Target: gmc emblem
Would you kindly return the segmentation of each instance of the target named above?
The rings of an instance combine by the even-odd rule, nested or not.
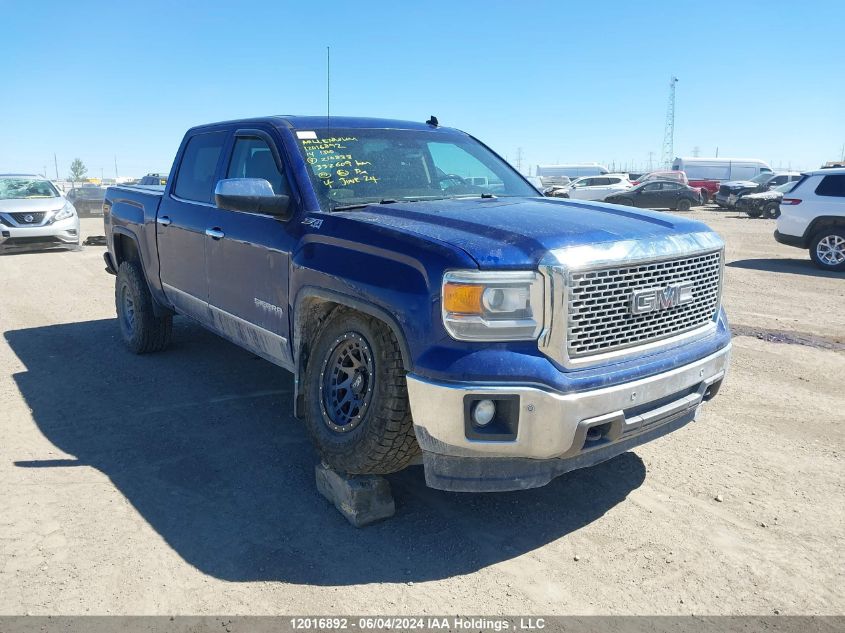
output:
[[[672,308],[693,302],[693,281],[669,285],[662,289],[658,288],[639,290],[632,292],[629,306],[631,315],[643,314]]]

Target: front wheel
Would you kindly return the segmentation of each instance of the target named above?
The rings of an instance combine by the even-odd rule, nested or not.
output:
[[[119,265],[116,281],[115,292],[116,311],[123,340],[132,353],[140,354],[161,351],[169,345],[172,333],[172,316],[157,317],[154,313],[151,295],[138,263],[125,261]]]
[[[810,255],[812,260],[819,269],[840,272],[845,270],[845,229],[836,227],[827,227],[815,235],[810,247]]]
[[[305,371],[305,420],[308,431],[322,460],[334,469],[351,474],[387,474],[405,468],[420,451],[414,433],[400,346],[392,331],[379,320],[345,308],[337,308],[321,327],[308,359]]]
[[[751,218],[757,218],[761,216],[762,212],[758,207],[749,206],[745,211],[747,215]]]

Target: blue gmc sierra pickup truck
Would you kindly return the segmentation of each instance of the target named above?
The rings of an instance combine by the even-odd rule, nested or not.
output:
[[[277,116],[192,127],[183,138],[165,187],[109,187],[104,204],[107,270],[116,276],[116,309],[123,340],[134,353],[162,351],[170,341],[173,314],[182,314],[295,375],[294,414],[303,420],[322,461],[336,470],[352,474],[386,474],[422,461],[428,486],[451,491],[503,491],[541,486],[564,472],[600,462],[693,421],[702,403],[717,394],[726,372],[732,342],[721,300],[724,244],[706,225],[670,215],[599,203],[545,198],[493,151],[467,133],[440,126],[434,117],[425,123],[374,119]]]

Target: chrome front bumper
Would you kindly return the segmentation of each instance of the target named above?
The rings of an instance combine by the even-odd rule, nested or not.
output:
[[[508,490],[542,485],[553,477],[572,468],[561,468],[560,461],[573,460],[579,467],[602,461],[660,434],[655,430],[665,426],[664,434],[696,418],[701,403],[713,396],[727,372],[731,344],[700,360],[658,375],[615,386],[577,393],[563,394],[531,386],[492,384],[437,383],[412,374],[407,375],[408,390],[417,439],[423,451],[428,485],[451,490]],[[474,395],[500,396],[517,396],[519,400],[519,417],[515,439],[507,440],[469,439],[465,429],[465,397]],[[548,463],[550,475],[523,481],[504,481],[488,485],[476,481],[479,477],[455,477],[451,484],[437,481],[437,465],[444,462],[443,458],[487,462],[489,466],[481,469],[472,467],[473,473],[494,472],[497,459],[528,464],[528,470],[535,472],[539,462]],[[601,430],[601,438],[588,440],[588,431],[594,427]],[[584,456],[593,452],[602,459],[585,460]]]

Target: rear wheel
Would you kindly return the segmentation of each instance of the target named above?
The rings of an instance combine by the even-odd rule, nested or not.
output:
[[[767,204],[763,210],[763,217],[774,219],[778,218],[780,215],[780,206],[778,202],[773,202]]]
[[[845,228],[831,226],[821,230],[814,238],[810,247],[810,256],[816,266],[824,270],[837,271],[845,271]]]
[[[172,333],[172,316],[157,317],[154,313],[151,294],[141,271],[140,265],[135,262],[125,261],[119,266],[115,289],[115,299],[117,315],[123,340],[126,345],[133,353],[140,354],[161,351],[167,347],[170,342]]]
[[[745,209],[747,215],[752,218],[757,218],[764,214],[761,209],[757,207],[750,206]]]
[[[322,460],[334,469],[351,474],[385,474],[405,468],[420,451],[414,433],[400,347],[391,330],[379,320],[346,308],[338,308],[323,322],[305,369],[305,420],[308,431]]]
[[[689,211],[691,207],[691,202],[687,199],[680,199],[677,204],[677,210],[682,211]]]

